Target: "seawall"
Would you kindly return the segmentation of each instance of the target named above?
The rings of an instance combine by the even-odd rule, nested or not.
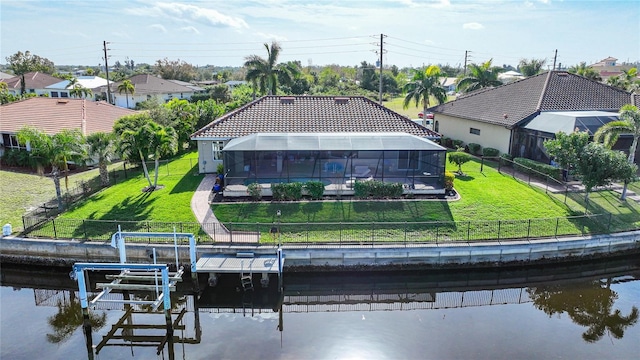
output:
[[[530,240],[431,244],[339,246],[319,245],[283,245],[285,258],[284,271],[394,270],[417,268],[453,268],[519,266],[575,261],[635,254],[640,254],[640,231],[613,234]],[[0,241],[0,261],[10,263],[53,266],[70,266],[77,262],[119,262],[119,251],[105,242],[84,242],[56,240],[31,239],[16,237],[2,237]],[[152,244],[126,243],[127,262],[151,263],[154,248],[159,263],[175,264],[174,244]],[[256,254],[274,254],[277,249],[273,246],[238,245],[198,245],[197,250],[198,259],[202,254],[227,254],[233,256],[238,252],[252,252]],[[189,269],[189,250],[187,245],[179,245],[178,250],[179,263]]]

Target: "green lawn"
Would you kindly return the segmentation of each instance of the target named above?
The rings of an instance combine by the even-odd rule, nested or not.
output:
[[[133,221],[148,220],[174,222],[196,222],[195,217],[190,207],[191,197],[204,176],[197,174],[197,152],[191,152],[162,165],[159,172],[158,184],[164,186],[162,189],[151,192],[141,192],[148,184],[145,177],[140,175],[105,189],[92,197],[76,204],[60,217],[68,219],[121,220]],[[149,170],[153,182],[153,166]]]

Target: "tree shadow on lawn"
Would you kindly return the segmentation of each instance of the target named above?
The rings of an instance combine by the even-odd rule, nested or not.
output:
[[[595,201],[594,197],[598,192],[591,192],[587,210],[587,214],[598,215],[591,218],[581,218],[571,219],[577,228],[586,233],[603,233],[634,230],[638,228],[632,224],[639,221],[640,215],[637,208],[629,202],[634,200],[620,201],[619,194],[615,193],[615,197],[600,199],[609,203],[614,208],[623,208],[628,210],[629,214],[613,213],[610,217],[610,212]],[[566,195],[579,204],[584,207],[585,203],[585,192],[575,192]],[[607,192],[612,190],[600,190]]]
[[[148,231],[149,227],[149,218],[153,204],[159,197],[149,199],[151,193],[142,193],[133,199],[129,198],[125,199],[120,203],[113,206],[105,213],[96,219],[96,212],[91,214],[83,221],[82,226],[78,227],[73,231],[74,237],[81,238],[104,238],[106,234],[109,236],[118,230],[118,224],[123,231],[136,231],[143,230]]]
[[[201,174],[197,174],[197,165],[196,165],[182,176],[179,182],[171,189],[170,194],[188,192],[194,192],[202,181],[205,176]],[[192,174],[196,171],[196,175]]]

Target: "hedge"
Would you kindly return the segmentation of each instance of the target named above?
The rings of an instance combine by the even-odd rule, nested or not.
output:
[[[514,158],[514,166],[516,170],[539,177],[543,177],[542,174],[550,176],[558,180],[562,180],[562,173],[561,169],[547,164],[538,162],[530,159],[522,158]]]

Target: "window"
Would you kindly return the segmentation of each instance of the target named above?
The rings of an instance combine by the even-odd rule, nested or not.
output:
[[[51,97],[54,98],[58,98],[59,96],[59,95],[57,91],[51,91]]]
[[[480,135],[480,129],[472,128],[470,128],[470,133],[476,135]]]
[[[60,97],[63,98],[68,98],[69,96],[70,95],[66,92],[60,92]]]
[[[221,160],[223,159],[222,155],[222,151],[224,143],[221,141],[213,141],[212,143],[213,159],[216,160]]]

